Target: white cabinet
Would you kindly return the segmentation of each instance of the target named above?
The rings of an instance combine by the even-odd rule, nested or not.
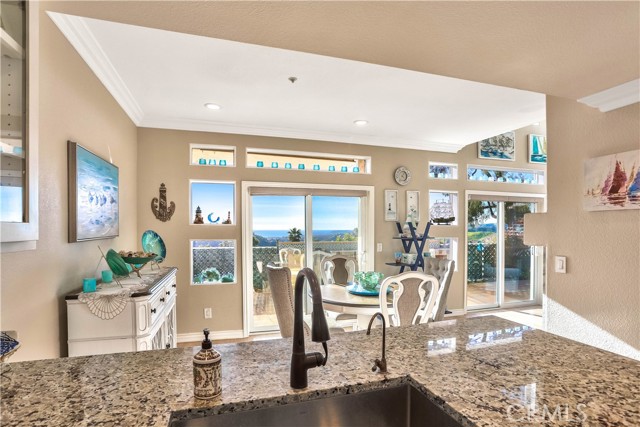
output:
[[[159,270],[145,271],[142,279],[127,279],[127,282],[137,281],[148,284],[144,288],[135,290],[128,298],[124,310],[114,317],[106,320],[92,313],[87,304],[78,299],[79,293],[66,295],[68,328],[68,356],[77,356],[170,348],[176,348],[177,342],[176,302],[177,295],[176,268],[166,267]]]

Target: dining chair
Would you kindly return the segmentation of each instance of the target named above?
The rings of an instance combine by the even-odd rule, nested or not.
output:
[[[322,276],[325,284],[335,284],[343,286],[346,286],[348,282],[353,282],[354,278],[354,274],[358,269],[358,263],[356,258],[343,255],[331,255],[322,259],[321,266]]]
[[[388,277],[383,280],[380,287],[380,305],[381,311],[386,321],[387,325],[394,326],[408,325],[422,323],[426,323],[431,320],[439,286],[438,279],[431,275],[426,274],[422,272],[412,271]],[[395,285],[392,295],[392,300],[393,314],[389,314],[387,295],[387,291],[390,285]]]
[[[343,255],[337,254],[324,257],[320,264],[322,274],[323,284],[331,284],[345,286],[354,280],[354,274],[358,269],[357,259]],[[351,314],[340,313],[335,315],[335,321],[351,321],[357,319],[357,315]]]
[[[312,252],[313,262],[313,267],[314,273],[315,271],[318,276],[322,285],[324,282],[324,276],[322,272],[322,262],[324,258],[333,255],[332,253],[323,250],[317,249]]]
[[[291,270],[287,267],[278,267],[271,265],[267,265],[266,268],[275,310],[281,336],[287,338],[293,336],[294,314],[294,290],[292,284]],[[342,333],[346,331],[342,328],[338,327],[329,317],[327,319],[331,332]],[[310,336],[310,329],[308,323],[310,316],[305,316],[305,320],[304,327],[306,336]]]
[[[455,263],[453,260],[432,258],[428,257],[424,259],[424,273],[434,276],[438,279],[439,285],[438,293],[436,298],[432,316],[432,321],[439,321],[443,320],[446,309],[446,305],[447,297],[453,273],[455,269]]]

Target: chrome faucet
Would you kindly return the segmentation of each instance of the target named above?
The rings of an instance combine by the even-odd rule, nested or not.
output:
[[[370,335],[371,326],[376,318],[379,317],[381,318],[383,327],[382,340],[382,359],[375,359],[372,371],[376,371],[378,368],[380,373],[387,373],[387,364],[385,355],[386,337],[386,324],[384,316],[380,312],[376,312],[370,319],[366,334]]]
[[[290,380],[291,387],[295,389],[306,388],[308,384],[307,370],[316,367],[325,365],[328,358],[327,340],[331,340],[322,302],[322,296],[320,286],[315,273],[309,268],[303,268],[297,276],[294,288],[294,320],[293,345],[291,361]],[[305,353],[303,309],[303,290],[305,277],[309,284],[313,305],[311,335],[314,342],[321,342],[325,353],[324,357],[320,352]]]

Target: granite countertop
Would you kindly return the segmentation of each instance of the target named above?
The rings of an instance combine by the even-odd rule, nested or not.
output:
[[[369,337],[363,331],[334,335],[329,343],[329,358],[327,366],[309,370],[309,388],[297,392],[289,387],[290,338],[214,346],[223,356],[223,390],[221,396],[211,401],[200,401],[193,398],[192,356],[198,348],[188,348],[1,364],[1,422],[2,426],[88,426],[92,425],[167,426],[171,418],[180,419],[313,399],[324,396],[410,383],[421,389],[437,404],[465,425],[492,426],[549,424],[549,413],[569,417],[590,426],[640,426],[640,366],[639,362],[491,316],[387,329],[387,355],[389,374],[371,372],[372,360],[380,356],[381,330],[376,328]],[[319,351],[319,344],[307,342],[307,351]]]
[[[103,291],[108,293],[109,291],[125,289],[132,289],[130,297],[135,297],[151,295],[165,285],[165,282],[171,274],[177,271],[177,267],[161,267],[154,269],[150,266],[140,269],[140,278],[133,272],[127,277],[119,278],[121,286],[116,281],[107,284],[100,282],[97,287],[97,293]],[[77,291],[64,296],[66,301],[77,300],[80,293],[82,293],[82,288]]]

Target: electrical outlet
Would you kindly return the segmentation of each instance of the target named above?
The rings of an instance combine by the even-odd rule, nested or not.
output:
[[[383,244],[381,243],[377,243],[377,252],[382,252],[383,250]]]
[[[209,308],[204,308],[204,318],[207,319],[211,319],[212,317],[212,308],[208,307]]]

